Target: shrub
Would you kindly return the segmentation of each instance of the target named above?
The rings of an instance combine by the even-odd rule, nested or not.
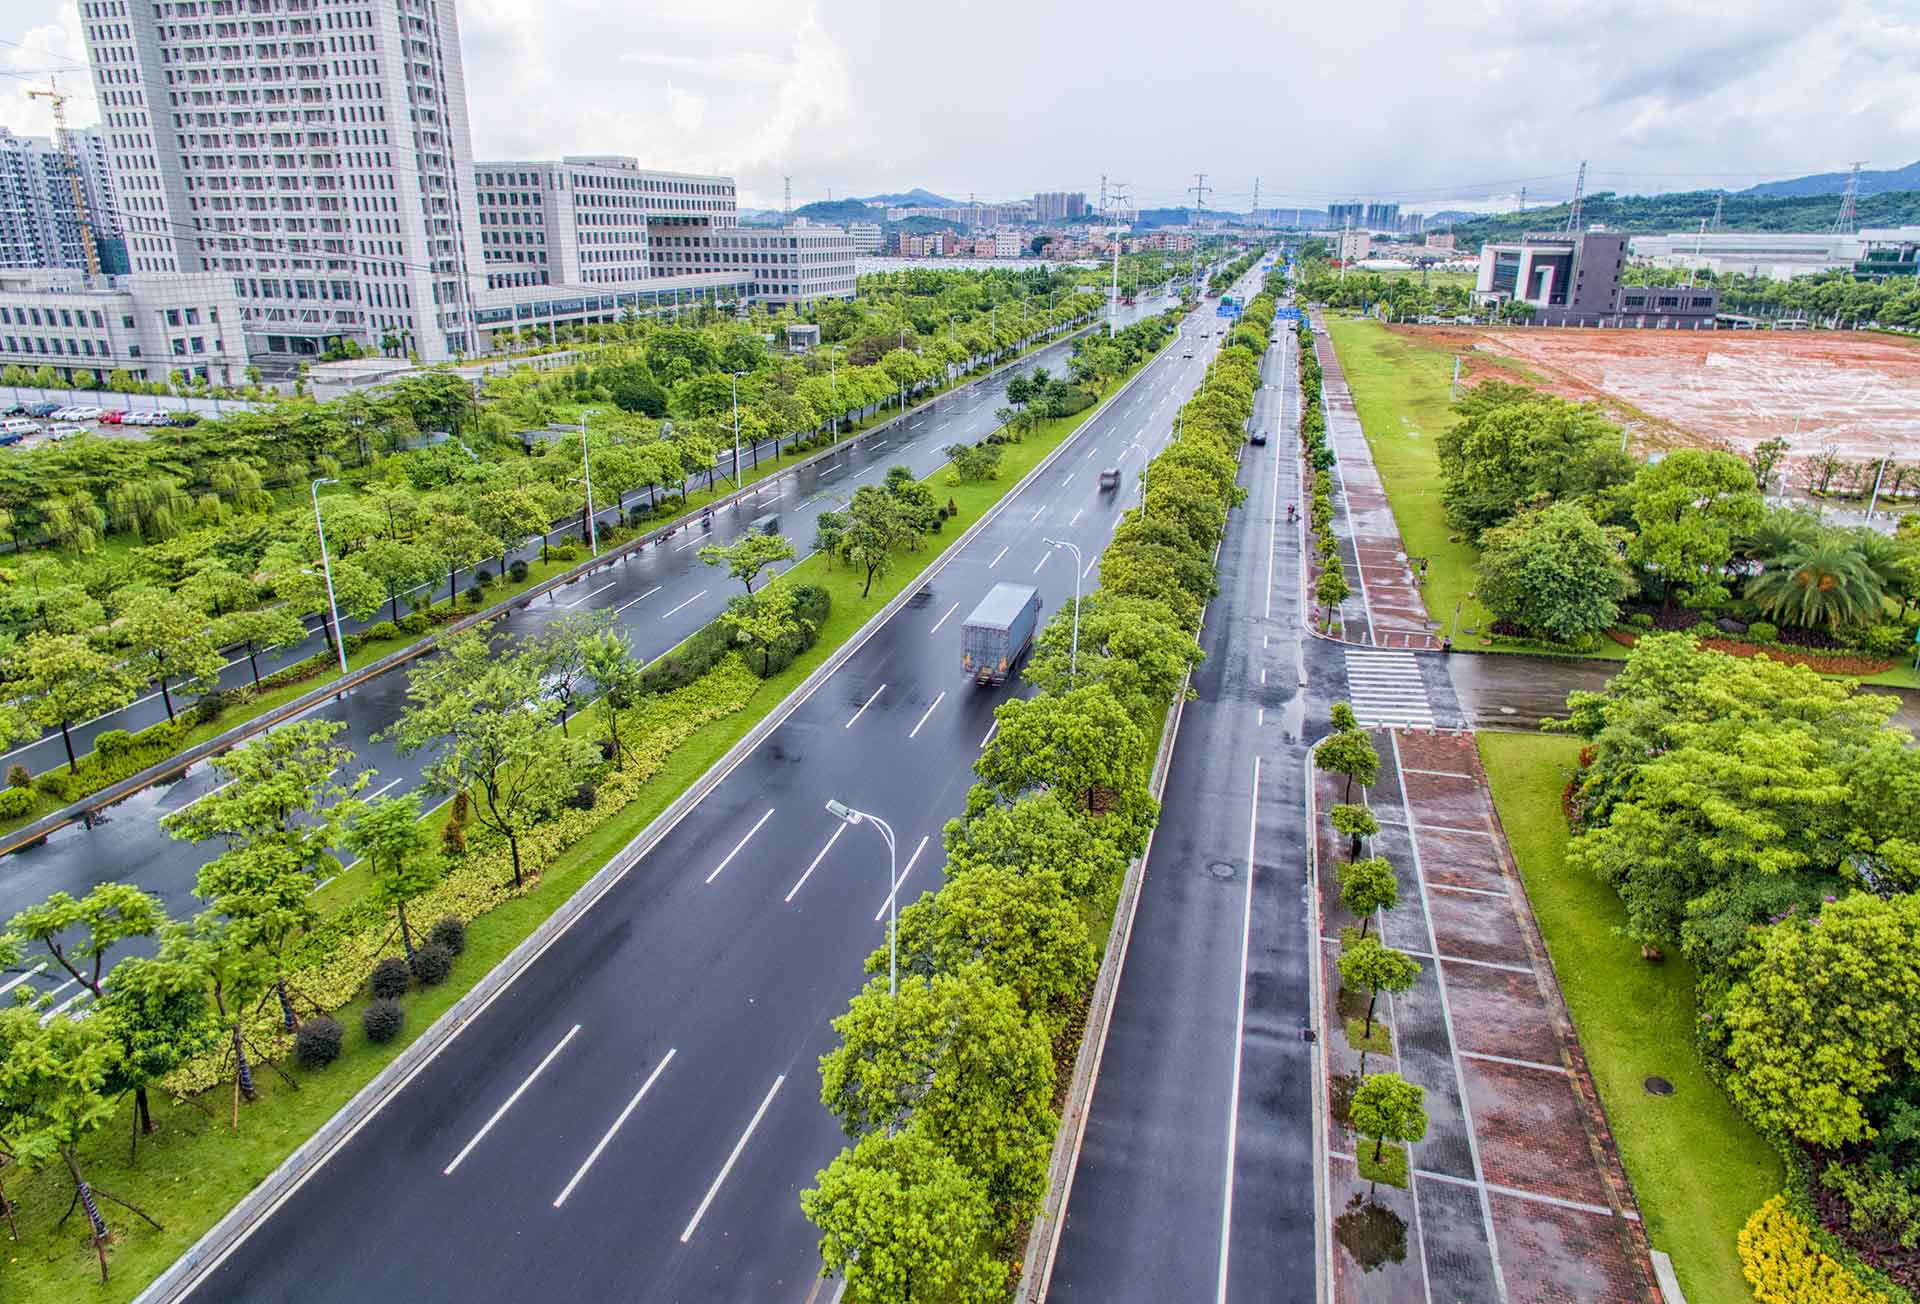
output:
[[[1814,1243],[1808,1225],[1788,1207],[1784,1197],[1776,1195],[1754,1212],[1737,1237],[1743,1271],[1758,1304],[1874,1304],[1885,1297],[1856,1281],[1844,1265],[1823,1253]]]
[[[485,600],[484,589],[477,583],[469,585],[463,596],[473,605],[477,607],[483,604]]]
[[[117,729],[109,729],[96,736],[93,747],[100,758],[111,758],[124,754],[132,748],[132,735],[125,730]],[[9,783],[14,782],[9,771]]]
[[[1654,625],[1654,617],[1648,612],[1637,612],[1630,615],[1628,623],[1632,628],[1642,631],[1650,631]],[[1750,626],[1749,633],[1753,632]]]
[[[599,739],[598,745],[603,761],[610,762],[614,760],[617,754],[617,746],[612,738]]]
[[[1749,641],[1757,643],[1773,643],[1779,638],[1779,629],[1774,623],[1765,621],[1757,621],[1750,624],[1746,631],[1746,637]]]
[[[400,957],[387,957],[378,962],[374,967],[368,981],[369,991],[376,1000],[388,1000],[395,999],[405,994],[411,985],[411,975],[407,962]]]
[[[295,1034],[294,1053],[297,1064],[309,1070],[323,1068],[335,1061],[341,1053],[345,1031],[341,1024],[330,1016],[320,1015],[301,1023]]]
[[[463,788],[454,793],[449,808],[450,819],[457,824],[463,825],[468,821],[471,811],[471,798],[469,792]]]
[[[32,812],[37,807],[37,797],[31,788],[9,787],[0,791],[0,820],[12,820],[20,818]]]
[[[430,944],[442,947],[451,955],[456,957],[464,952],[466,945],[466,925],[458,916],[449,915],[438,920],[432,927],[428,936]]]
[[[392,639],[398,637],[401,631],[398,625],[391,621],[380,621],[369,627],[365,632],[365,638],[370,641],[379,641]]]
[[[20,763],[14,763],[7,769],[6,782],[10,788],[23,789],[32,787],[32,777],[26,766]]]
[[[556,546],[549,549],[549,554],[552,559],[563,562],[570,563],[578,560],[580,555],[579,547],[570,541]]]
[[[417,611],[403,617],[397,622],[399,630],[407,635],[417,637],[426,633],[431,626],[431,621],[424,613]]]
[[[215,691],[202,696],[195,701],[191,714],[197,724],[209,724],[218,718],[227,705],[225,693]]]
[[[445,980],[452,971],[454,954],[443,946],[430,942],[415,950],[412,963],[412,973],[423,985],[435,985]]]
[[[1910,631],[1899,625],[1883,623],[1867,629],[1861,640],[1862,647],[1872,655],[1892,658],[1901,656],[1911,644]]]
[[[70,788],[70,776],[65,770],[50,770],[34,778],[34,787],[50,798],[64,802],[67,798]]]
[[[492,571],[483,567],[475,574],[475,581],[482,589],[490,587],[495,583],[495,577]]]
[[[362,1009],[361,1018],[362,1029],[368,1040],[377,1044],[382,1044],[392,1040],[400,1031],[404,1023],[405,1014],[403,1005],[395,999],[377,999]]]
[[[566,804],[572,809],[584,811],[593,809],[597,800],[597,791],[592,783],[581,783],[566,800]]]
[[[525,582],[529,573],[528,563],[523,559],[515,559],[509,564],[508,573],[513,583]]]
[[[451,818],[443,825],[441,837],[443,853],[456,858],[464,855],[467,849],[467,844],[463,829],[458,822]]]

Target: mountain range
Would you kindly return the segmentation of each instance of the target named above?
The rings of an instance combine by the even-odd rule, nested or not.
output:
[[[1752,195],[1800,197],[1843,194],[1850,174],[1843,172],[1828,172],[1762,183],[1739,193]],[[1866,195],[1901,191],[1920,190],[1920,160],[1901,168],[1889,170],[1861,170],[1857,194]]]

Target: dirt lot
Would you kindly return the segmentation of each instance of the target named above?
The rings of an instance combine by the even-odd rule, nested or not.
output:
[[[1640,446],[1721,442],[1743,451],[1775,435],[1791,439],[1796,454],[1832,446],[1852,457],[1878,456],[1892,438],[1896,459],[1920,459],[1920,348],[1895,338],[1870,334],[1561,329],[1481,329],[1402,327],[1412,339],[1468,357],[1475,378],[1485,379],[1507,370],[1571,398],[1602,400],[1635,426],[1635,442]]]

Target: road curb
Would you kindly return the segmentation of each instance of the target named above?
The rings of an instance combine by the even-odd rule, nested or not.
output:
[[[1040,475],[1074,445],[1101,414],[1147,372],[1158,352],[985,512],[951,542],[914,583],[905,586],[764,717],[471,988],[140,1293],[134,1304],[167,1304],[188,1297],[210,1273],[338,1151],[552,945],[660,842],[760,744],[809,698]]]
[[[1096,323],[1080,327],[1032,351],[993,367],[965,385],[950,389],[883,422],[814,451],[764,479],[723,499],[716,499],[508,598],[442,626],[419,640],[209,739],[0,837],[0,858],[36,843],[71,823],[87,821],[144,789],[183,772],[194,765],[350,691],[429,652],[451,636],[501,618],[539,598],[578,581],[695,523],[704,512],[732,506],[816,462],[896,426],[1060,343],[1066,343],[1098,327]]]

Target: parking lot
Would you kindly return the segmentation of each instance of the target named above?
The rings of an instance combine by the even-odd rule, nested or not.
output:
[[[201,418],[193,412],[169,412],[154,408],[109,408],[84,403],[66,404],[44,401],[25,403],[0,403],[0,447],[33,448],[83,433],[92,433],[107,437],[143,439],[155,429],[168,426],[179,427],[197,425]]]

